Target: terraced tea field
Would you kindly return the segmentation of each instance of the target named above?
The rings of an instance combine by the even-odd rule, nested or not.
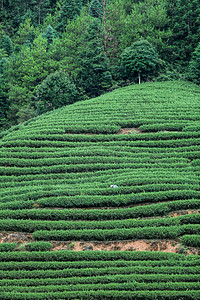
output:
[[[103,96],[70,105],[28,121],[9,130],[1,135],[0,148],[0,184],[1,188],[0,215],[0,299],[200,299],[199,279],[200,212],[200,87],[186,82],[163,82],[136,85],[116,90]],[[94,251],[73,251],[90,249]]]

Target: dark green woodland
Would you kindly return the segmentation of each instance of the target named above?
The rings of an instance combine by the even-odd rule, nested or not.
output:
[[[59,0],[28,0],[24,1],[14,0],[1,0],[0,6],[0,130],[4,130],[12,126],[23,122],[44,112],[75,102],[98,96],[120,87],[139,82],[177,80],[190,80],[199,85],[200,69],[200,44],[200,0]],[[49,100],[40,96],[45,94],[47,86],[55,74],[62,74],[57,90],[53,92]],[[62,94],[57,97],[58,93]]]

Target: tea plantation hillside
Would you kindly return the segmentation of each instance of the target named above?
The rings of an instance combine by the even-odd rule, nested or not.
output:
[[[160,83],[149,83],[121,88],[97,98],[75,103],[28,121],[2,134],[0,141],[0,225],[1,235],[22,233],[31,239],[31,243],[6,243],[6,238],[0,245],[0,299],[200,299],[200,259],[198,255],[184,255],[198,252],[200,244],[200,163],[200,87],[187,82],[164,82]],[[70,242],[72,247],[77,241],[90,243],[99,242],[103,243],[130,241],[154,240],[159,241],[169,240],[182,246],[183,254],[145,251],[83,251],[78,252],[70,250],[52,251],[52,245]]]

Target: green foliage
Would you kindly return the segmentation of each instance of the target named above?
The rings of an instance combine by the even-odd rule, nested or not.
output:
[[[189,79],[198,84],[200,84],[200,43],[199,43],[192,56],[192,58],[189,64]]]
[[[112,82],[112,77],[109,66],[109,61],[104,52],[102,43],[101,34],[101,24],[98,19],[94,19],[90,26],[88,28],[85,37],[85,44],[86,44],[85,48],[80,55],[79,62],[79,69],[76,81],[78,86],[80,86],[90,97],[94,97],[99,95],[105,91],[111,86]]]
[[[139,80],[139,84],[140,82],[140,76],[144,77],[149,75],[153,73],[156,69],[158,65],[158,55],[155,49],[154,48],[148,41],[144,40],[139,40],[141,41],[136,42],[131,45],[131,47],[125,49],[122,54],[121,57],[121,62],[124,74],[126,78],[133,79],[137,76],[135,75],[138,74]]]
[[[94,241],[92,240],[104,241],[138,239],[174,239],[179,236],[187,233],[194,234],[198,234],[200,229],[200,225],[188,225],[182,226],[171,226],[167,227],[165,226],[155,227],[133,228],[129,229],[125,228],[104,229],[97,229],[73,230],[50,230],[52,231],[47,230],[35,231],[32,236],[37,240],[54,240],[61,241],[65,240],[66,241],[77,240]]]
[[[8,108],[10,103],[9,104],[8,96],[8,92],[9,88],[7,83],[3,75],[1,73],[0,75],[0,127],[5,127],[6,125],[6,121]]]
[[[169,18],[169,24],[172,30],[173,30],[173,34],[170,39],[170,43],[173,47],[173,51],[171,56],[171,60],[175,63],[179,62],[182,66],[187,66],[188,63],[194,50],[197,46],[199,42],[200,26],[199,11],[200,13],[200,2],[197,0],[193,0],[189,1],[181,0],[173,1],[175,0],[167,0],[166,3],[167,14]]]
[[[47,40],[47,52],[50,46],[53,42],[55,35],[53,28],[52,29],[51,25],[48,25],[48,26],[45,31],[43,35],[43,38],[44,36]]]
[[[26,250],[33,252],[31,251],[48,251],[52,248],[52,244],[48,242],[32,242],[28,244],[26,244],[26,248],[25,246]]]
[[[92,17],[102,19],[103,13],[103,9],[102,4],[98,1],[100,0],[92,0],[90,5],[89,12],[89,13]]]
[[[59,14],[57,18],[57,23],[56,30],[62,33],[64,32],[68,21],[70,21],[77,17],[80,13],[82,7],[82,3],[81,0],[63,0],[61,5]]]
[[[194,234],[192,235],[186,235],[182,236],[181,240],[184,245],[194,247],[200,247],[200,235],[196,234],[196,235]]]
[[[11,40],[9,36],[3,36],[2,38],[1,36],[0,43],[0,48],[5,51],[6,55],[10,56],[13,52],[13,45]]]
[[[8,252],[12,251],[16,248],[17,244],[15,243],[1,243],[0,246],[0,252]]]
[[[28,40],[31,44],[32,44],[34,40],[35,36],[35,29],[33,25],[32,24],[31,18],[27,18],[24,22],[20,24],[19,28],[14,38],[15,43],[19,44],[20,45],[26,44]]]
[[[0,230],[26,232],[42,242],[34,242],[29,245],[33,251],[29,252],[19,246],[15,252],[0,252],[0,297],[10,299],[50,299],[82,299],[130,299],[197,299],[199,294],[199,256],[186,255],[189,250],[185,249],[183,254],[141,251],[99,251],[68,251],[71,241],[94,241],[104,241],[118,245],[119,240],[130,239],[175,239],[169,243],[174,246],[175,251],[180,251],[177,238],[183,241],[185,235],[189,236],[188,243],[193,241],[193,245],[197,245],[196,238],[200,230],[199,219],[200,192],[199,187],[200,133],[198,108],[199,102],[199,86],[189,82],[151,82],[140,85],[127,86],[96,98],[78,102],[31,119],[2,133],[0,145]],[[9,65],[10,74],[13,84],[10,88],[10,100],[12,94],[13,104],[25,104],[27,91],[31,91],[33,98],[35,94],[33,75],[40,81],[44,75],[36,72],[36,65],[41,72],[45,70],[53,79],[55,74],[45,62],[46,55],[55,62],[67,62],[66,54],[72,53],[73,46],[81,53],[83,47],[80,42],[72,45],[70,49],[62,49],[62,56],[59,61],[59,50],[65,45],[69,45],[84,23],[80,16],[67,27],[68,32],[73,31],[68,39],[66,34],[64,41],[56,38],[46,52],[47,40],[41,37],[35,41],[32,48],[23,47],[23,56],[17,56],[22,62],[27,63],[27,72],[22,81],[22,70],[12,56],[8,61],[15,66],[15,73]],[[47,249],[44,240],[54,240],[54,245],[63,247],[65,251],[37,251]],[[54,79],[47,97],[57,93],[55,87],[59,87],[60,80]],[[78,58],[72,68],[74,76],[78,70]],[[66,76],[67,65],[63,70],[56,73]],[[174,217],[178,211],[183,211],[184,215]],[[84,16],[84,20],[90,24],[91,18]],[[21,73],[17,78],[16,65]],[[2,70],[5,77],[7,63]],[[36,61],[32,71],[33,57]],[[39,68],[40,57],[43,66]],[[192,214],[186,214],[190,210],[194,210]],[[60,65],[51,64],[60,69]],[[20,91],[20,79],[23,84]],[[118,188],[111,188],[114,183]],[[48,250],[52,245],[48,243]],[[154,241],[157,246],[159,241]]]
[[[47,111],[61,107],[61,106],[71,104],[78,100],[78,93],[76,88],[74,84],[67,73],[63,72],[60,71],[50,75],[37,87],[37,106],[38,112],[39,114]]]

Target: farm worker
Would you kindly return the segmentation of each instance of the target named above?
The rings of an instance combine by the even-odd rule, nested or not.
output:
[[[119,186],[115,185],[110,185],[110,187],[117,188]]]

